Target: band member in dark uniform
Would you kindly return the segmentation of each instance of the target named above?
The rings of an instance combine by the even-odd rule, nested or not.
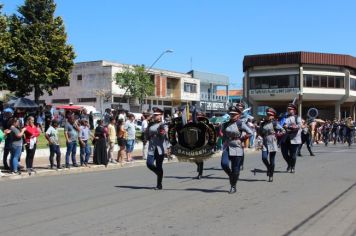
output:
[[[276,136],[280,134],[283,134],[284,130],[275,119],[276,113],[276,111],[272,108],[267,108],[266,110],[267,118],[260,126],[259,133],[262,137],[263,139],[262,154],[262,160],[265,165],[267,169],[267,175],[269,178],[269,182],[273,182],[273,177],[275,165],[275,157],[276,153],[278,150],[278,144]],[[268,157],[269,155],[269,159],[268,161]]]
[[[305,143],[310,154],[310,156],[315,156],[311,149],[312,138],[311,131],[311,130],[314,126],[311,124],[316,121],[310,120],[308,126],[306,123],[305,125],[305,120],[303,118],[302,122],[302,126],[301,139],[302,143],[298,146],[297,154],[298,156],[302,156],[301,151],[303,144]]]
[[[298,147],[301,143],[301,118],[296,115],[297,106],[293,103],[289,103],[288,107],[287,108],[288,112],[288,116],[285,121],[283,127],[286,131],[285,135],[283,135],[281,142],[281,149],[283,157],[287,163],[288,167],[287,166],[287,171],[291,171],[289,172],[293,173],[295,172],[296,157]]]
[[[145,132],[146,138],[149,142],[148,146],[148,150],[147,161],[146,160],[147,167],[157,175],[157,184],[154,190],[161,190],[162,188],[163,171],[163,167],[162,167],[165,154],[169,155],[170,149],[170,144],[168,140],[167,135],[168,127],[162,122],[162,118],[163,110],[157,108],[153,108],[153,122],[150,122]]]
[[[330,138],[330,134],[332,127],[330,121],[326,120],[326,122],[322,125],[322,129],[323,141],[325,145],[326,146],[327,146]]]
[[[346,140],[348,144],[348,147],[350,147],[353,141],[353,138],[354,124],[351,117],[348,117],[345,123],[346,134],[345,137],[346,135]]]
[[[242,102],[240,102],[236,104],[237,108],[242,111],[245,109],[245,104]],[[242,113],[240,118],[241,122],[245,123],[247,126],[248,118],[249,117],[245,117],[243,113]],[[245,158],[244,153],[243,151],[243,155],[241,159],[240,170],[243,170],[244,168],[244,162]]]
[[[332,138],[335,146],[336,144],[337,140],[338,142],[338,137],[339,123],[337,119],[335,117],[332,124]]]
[[[197,179],[201,179],[203,176],[203,172],[204,164],[203,160],[199,160],[201,161],[195,161],[195,162],[197,166],[197,170],[198,174],[196,178]],[[201,120],[207,119],[204,113],[197,109],[196,114],[198,122],[199,121],[203,121]]]
[[[250,129],[245,123],[240,120],[242,110],[235,106],[229,107],[230,120],[223,125],[223,150],[221,162],[222,167],[229,177],[231,188],[229,192],[231,194],[236,193],[236,184],[239,177],[241,161],[243,156],[243,143],[245,139],[252,135],[252,131]],[[231,161],[231,169],[229,165]]]

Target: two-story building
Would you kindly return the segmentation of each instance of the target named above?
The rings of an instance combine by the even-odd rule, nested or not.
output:
[[[67,104],[71,103],[81,105],[88,105],[96,107],[96,109],[102,112],[107,108],[118,108],[128,110],[132,112],[140,112],[140,104],[138,104],[137,99],[133,99],[127,94],[125,89],[121,88],[114,80],[116,73],[122,72],[126,65],[107,61],[92,61],[90,62],[84,62],[76,63],[70,75],[70,80],[68,84],[53,91],[52,95],[46,94],[39,99],[47,104],[58,105]],[[198,103],[200,99],[200,81],[194,78],[189,74],[157,69],[151,69],[147,72],[151,75],[152,80],[155,84],[155,90],[153,95],[146,98],[141,109],[146,110],[156,106],[164,109],[166,114],[172,114],[174,107],[178,107],[182,104],[191,103]]]
[[[330,119],[335,117],[340,118],[351,116],[355,119],[356,89],[356,58],[348,55],[331,54],[327,53],[297,52],[292,52],[288,53],[282,53],[255,55],[245,56],[243,61],[244,81],[243,94],[245,99],[253,108],[253,115],[256,116],[258,112],[269,106],[274,107],[278,113],[285,112],[287,104],[295,98],[297,99],[299,114],[306,118],[307,111],[313,107],[318,109],[320,117]]]

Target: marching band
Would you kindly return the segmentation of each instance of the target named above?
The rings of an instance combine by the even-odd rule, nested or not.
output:
[[[295,173],[297,156],[302,156],[301,150],[305,143],[310,156],[314,156],[312,149],[312,144],[322,140],[326,147],[331,140],[335,144],[338,142],[346,142],[351,146],[354,127],[351,117],[344,121],[339,122],[335,118],[334,122],[317,119],[318,111],[315,107],[308,110],[308,119],[305,120],[298,116],[297,107],[294,103],[289,103],[287,107],[287,116],[282,122],[277,119],[277,111],[271,107],[266,108],[266,116],[260,123],[256,132],[257,137],[255,141],[256,150],[261,150],[262,161],[266,168],[266,173],[268,177],[268,182],[273,182],[276,154],[280,150],[287,165],[286,172]],[[162,110],[154,107],[154,122],[150,124],[146,133],[146,137],[149,142],[149,154],[147,160],[147,167],[157,175],[157,185],[155,189],[159,190],[162,189],[163,170],[162,165],[165,153],[173,154],[177,156],[190,154],[187,160],[196,164],[198,174],[196,179],[201,179],[203,175],[204,160],[208,158],[199,156],[203,153],[213,155],[213,146],[208,146],[209,134],[197,124],[202,123],[215,133],[215,135],[210,143],[216,141],[216,130],[202,112],[194,109],[186,110],[183,108],[179,116],[173,123],[169,125],[169,129],[161,122]],[[236,185],[240,175],[244,160],[244,149],[247,139],[254,134],[247,124],[247,117],[243,103],[239,103],[235,106],[231,106],[228,111],[229,116],[229,120],[221,125],[222,144],[221,167],[228,176],[230,185],[229,195],[237,192]],[[208,147],[202,148],[203,144]],[[205,153],[200,151],[205,149]],[[183,119],[182,123],[179,119]],[[173,151],[177,149],[181,151]]]

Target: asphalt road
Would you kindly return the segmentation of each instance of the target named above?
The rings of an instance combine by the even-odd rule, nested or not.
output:
[[[246,156],[245,170],[241,173],[237,194],[228,195],[229,183],[227,177],[221,169],[219,159],[212,159],[206,162],[204,172],[205,178],[201,180],[192,179],[196,174],[196,165],[191,163],[169,163],[164,166],[165,174],[162,191],[156,191],[151,188],[155,185],[155,176],[144,166],[94,172],[3,181],[0,182],[0,235],[155,235],[173,236],[184,235],[356,235],[356,146],[349,149],[345,146],[339,145],[329,147],[315,146],[316,157],[304,156],[298,159],[295,174],[285,173],[286,165],[279,152],[277,158],[275,179],[273,183],[266,182],[266,174],[261,171],[265,169],[260,159],[260,153],[253,153]],[[255,168],[258,172],[254,175]]]

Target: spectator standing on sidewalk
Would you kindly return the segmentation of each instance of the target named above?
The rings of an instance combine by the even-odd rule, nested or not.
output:
[[[26,156],[26,169],[29,175],[33,172],[35,172],[33,168],[33,163],[34,157],[36,150],[38,136],[40,135],[40,132],[37,126],[35,126],[34,121],[35,121],[33,116],[29,116],[27,119],[26,126],[25,125],[26,130],[24,134],[25,134],[25,138]]]
[[[78,126],[77,121],[74,120],[74,115],[70,115],[64,129],[64,135],[66,139],[67,150],[66,153],[66,168],[70,168],[69,159],[69,157],[71,154],[73,167],[78,167],[78,165],[76,161],[76,154],[78,135],[79,130],[80,132],[80,127]]]
[[[50,153],[49,159],[50,163],[50,167],[52,170],[54,166],[54,162],[53,158],[56,153],[56,155],[57,169],[61,169],[61,153],[59,143],[58,129],[57,131],[58,125],[59,125],[57,120],[53,120],[51,123],[51,125],[47,130],[45,134],[45,136],[48,141]]]
[[[89,139],[92,135],[89,127],[88,120],[84,119],[82,119],[81,122],[79,139],[80,145],[80,165],[83,166],[83,165],[87,166],[90,158],[91,153],[91,149]]]
[[[95,144],[94,149],[94,153],[93,160],[94,164],[99,165],[103,165],[107,166],[108,162],[107,153],[106,142],[106,138],[105,131],[103,125],[103,120],[98,120],[97,122],[97,126],[95,130],[95,136],[94,140]]]
[[[94,128],[94,118],[92,110],[89,115],[89,120],[90,130],[93,130]]]
[[[5,170],[10,170],[10,168],[8,162],[8,157],[11,152],[11,137],[7,135],[7,131],[10,132],[10,120],[13,115],[11,112],[4,112],[3,117],[3,121],[2,126],[6,136],[4,145],[3,158],[3,165]]]
[[[119,118],[117,125],[117,139],[119,147],[119,149],[117,159],[117,163],[118,161],[121,165],[122,166],[124,155],[125,157],[126,145],[127,137],[127,133],[125,129],[124,128],[124,120],[120,119]]]
[[[134,122],[135,118],[135,116],[134,115],[130,113],[127,117],[128,119],[125,124],[125,129],[127,132],[127,136],[126,149],[127,159],[129,162],[133,161],[132,157],[132,153],[134,148],[135,143],[135,139],[136,131]]]
[[[26,128],[20,128],[20,123],[18,119],[13,117],[10,121],[10,126],[11,134],[10,132],[11,148],[10,169],[13,174],[21,174],[18,170],[20,155],[21,157],[23,142],[23,137],[24,133],[26,130]]]
[[[4,149],[4,141],[3,143],[5,136],[4,132],[0,129],[0,155],[3,153]],[[3,176],[5,175],[1,172],[1,171],[0,169],[0,177]]]
[[[51,107],[50,105],[46,105],[45,108],[44,116],[45,118],[44,123],[45,121],[45,132],[46,132],[50,125],[52,120],[53,116],[52,117]]]
[[[108,160],[112,163],[117,163],[114,159],[114,155],[113,155],[116,139],[117,138],[116,131],[116,121],[114,117],[110,117],[109,122],[110,120],[110,122],[107,128],[108,130]]]
[[[42,107],[39,107],[41,108],[37,111],[36,116],[36,123],[39,128],[40,128],[41,132],[44,132],[44,114],[42,110]]]

